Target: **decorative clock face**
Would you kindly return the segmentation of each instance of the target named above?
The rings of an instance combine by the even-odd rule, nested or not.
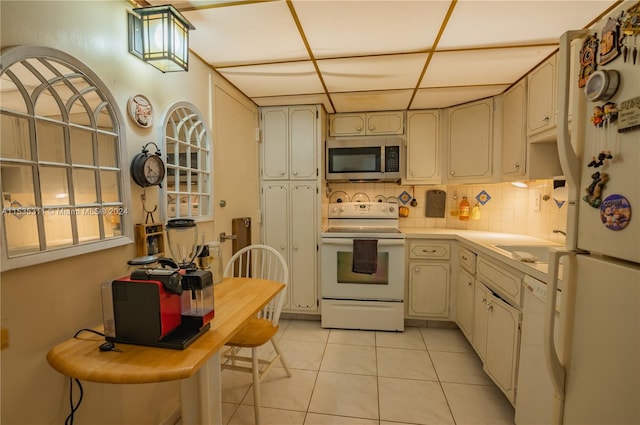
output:
[[[150,154],[145,150],[141,153],[137,154],[134,158],[131,164],[131,175],[134,181],[141,187],[145,187],[157,185],[161,186],[163,180],[165,176],[165,165],[159,154]]]
[[[144,164],[144,168],[143,172],[145,178],[150,185],[155,185],[160,184],[164,176],[164,165],[161,159],[155,155],[148,156]]]

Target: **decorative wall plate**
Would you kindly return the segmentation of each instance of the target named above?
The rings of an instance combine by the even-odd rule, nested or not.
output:
[[[127,109],[128,115],[133,122],[137,125],[144,128],[150,128],[153,124],[154,112],[150,101],[143,94],[136,94],[129,99],[127,103]]]

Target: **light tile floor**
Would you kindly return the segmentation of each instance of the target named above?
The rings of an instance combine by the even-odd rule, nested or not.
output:
[[[486,425],[513,424],[514,412],[513,407],[482,370],[482,364],[472,348],[458,329],[407,327],[403,333],[321,329],[319,321],[281,320],[278,336],[293,376],[288,378],[279,364],[269,372],[261,386],[263,425],[396,425],[419,424],[429,425],[464,424]],[[222,373],[223,389],[223,423],[230,425],[254,424],[251,374],[226,370]],[[274,354],[270,343],[260,350],[263,357]]]

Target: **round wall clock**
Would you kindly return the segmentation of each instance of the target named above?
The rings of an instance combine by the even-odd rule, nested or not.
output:
[[[130,119],[139,126],[145,128],[151,127],[153,123],[153,108],[150,101],[143,94],[137,94],[130,98],[127,103],[127,109]]]
[[[137,154],[132,160],[130,169],[131,175],[136,184],[142,187],[145,187],[157,185],[161,187],[161,185],[165,175],[165,164],[161,158],[159,148],[154,154],[150,154],[147,147],[150,143],[149,143],[143,147],[142,152]]]

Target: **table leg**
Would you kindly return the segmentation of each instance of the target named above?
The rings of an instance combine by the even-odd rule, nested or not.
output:
[[[203,425],[207,424],[216,425],[222,425],[222,417],[221,386],[222,388],[220,361],[220,353],[215,353],[191,378],[180,380],[181,390],[181,421],[182,425]]]

